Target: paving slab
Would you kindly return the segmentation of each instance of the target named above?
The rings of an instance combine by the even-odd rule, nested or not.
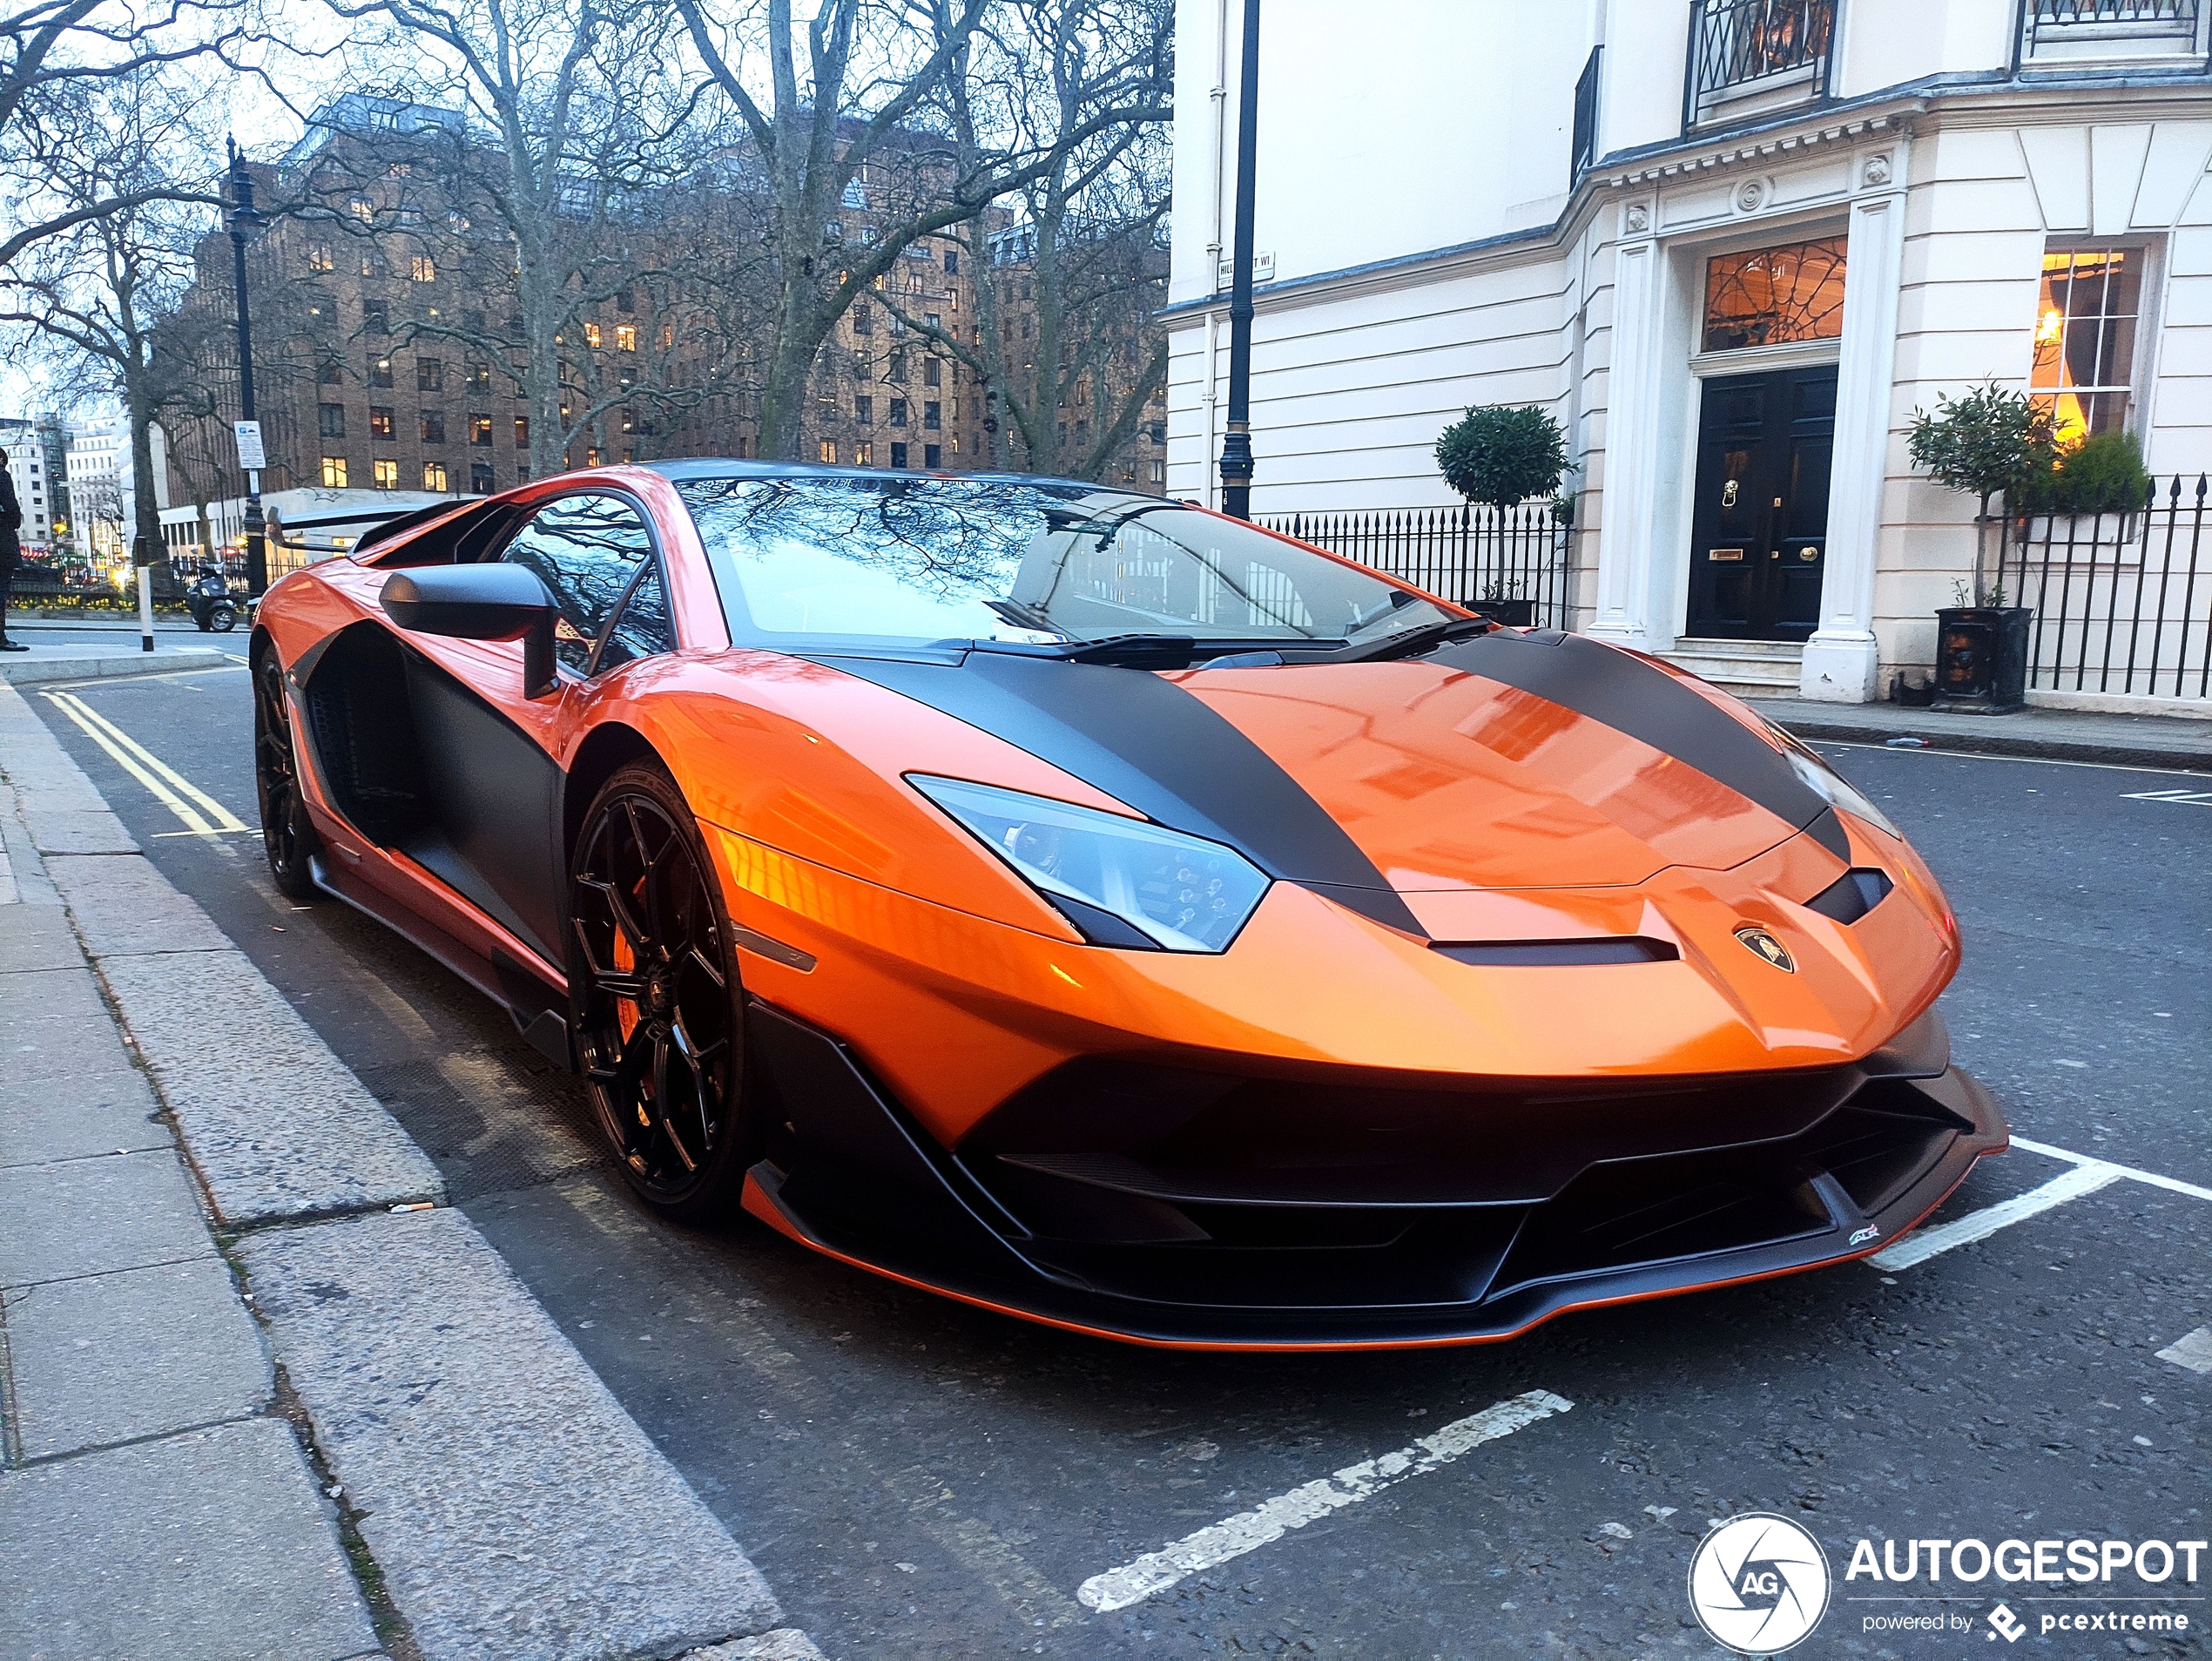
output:
[[[65,911],[58,905],[17,902],[0,906],[0,976],[32,971],[79,968],[84,961]]]
[[[821,1653],[804,1631],[794,1628],[783,1629],[692,1651],[680,1661],[821,1661]]]
[[[132,1066],[129,1052],[116,1031],[96,978],[81,962],[75,967],[0,975],[0,1070],[17,1081],[71,1077],[93,1072],[111,1072]]]
[[[26,807],[22,814],[33,845],[42,854],[138,854],[141,849],[117,817],[107,809],[84,809],[50,807],[40,801]]]
[[[174,1152],[166,1150],[0,1169],[0,1286],[13,1287],[212,1256],[215,1251],[199,1207]]]
[[[172,1131],[158,1117],[158,1104],[145,1073],[125,1065],[0,1083],[0,1167],[51,1163],[176,1146]]]
[[[14,1661],[336,1661],[376,1653],[379,1641],[308,1466],[287,1424],[262,1418],[0,1474],[0,1654]],[[83,1542],[84,1550],[55,1551],[58,1541]]]
[[[222,1223],[235,1227],[444,1198],[444,1184],[435,1165],[370,1093],[243,955],[234,950],[104,958],[101,969],[132,1036],[153,1073]]]
[[[44,860],[47,873],[70,910],[87,950],[95,957],[116,955],[229,950],[233,944],[196,902],[175,888],[145,856],[54,854]]]
[[[260,1331],[242,1304],[227,1264],[212,1258],[20,1288],[4,1293],[4,1313],[22,1458],[36,1460],[253,1415],[268,1401],[273,1374]]]
[[[780,1627],[775,1598],[737,1543],[629,1416],[502,1260],[462,1215],[442,1210],[257,1232],[239,1245],[256,1300],[334,1472],[361,1513],[361,1531],[428,1661],[577,1656],[668,1656]]]

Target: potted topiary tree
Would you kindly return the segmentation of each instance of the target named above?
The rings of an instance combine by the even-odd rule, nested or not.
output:
[[[2006,604],[2000,546],[1997,580],[1990,582],[1986,549],[1992,499],[2015,496],[2049,473],[2055,457],[2050,415],[2020,393],[1992,383],[1955,400],[1939,394],[1935,412],[1915,410],[1908,436],[1909,454],[1939,485],[1978,496],[1972,587],[1959,584],[1959,605],[1937,610],[1936,706],[1993,712],[2018,708],[2024,703],[2030,608]]]
[[[1535,497],[1556,497],[1568,469],[1566,429],[1547,411],[1538,407],[1491,405],[1471,407],[1440,435],[1434,451],[1446,483],[1472,503],[1487,504],[1501,513]],[[1534,621],[1535,598],[1520,594],[1521,576],[1498,571],[1483,578],[1484,597],[1472,604],[1473,609],[1512,626],[1529,627]]]

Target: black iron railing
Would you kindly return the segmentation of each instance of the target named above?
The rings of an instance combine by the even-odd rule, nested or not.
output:
[[[1570,164],[1570,184],[1578,180],[1595,159],[1602,44],[1593,48],[1577,82],[1575,94],[1572,148]]]
[[[2021,35],[2027,55],[2031,58],[2043,47],[2060,45],[2070,39],[2086,41],[2135,40],[2167,44],[2168,50],[2201,50],[2202,0],[2021,0]]]
[[[2180,476],[2153,482],[2143,497],[2100,511],[2016,515],[2006,553],[2003,603],[2034,608],[2027,686],[2042,690],[2202,699],[2212,695],[2212,549],[2202,544],[2212,482],[2202,475],[2191,484]]]
[[[1455,604],[1499,606],[1508,621],[1522,618],[1537,626],[1567,628],[1572,594],[1572,537],[1549,503],[1534,503],[1501,511],[1487,507],[1261,516],[1259,524],[1413,584]]]
[[[1684,119],[1686,127],[1712,118],[1715,105],[1732,90],[1798,71],[1807,71],[1805,96],[1810,98],[1826,95],[1837,0],[1695,0],[1691,15]]]

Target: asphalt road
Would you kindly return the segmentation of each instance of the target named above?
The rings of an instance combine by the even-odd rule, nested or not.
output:
[[[459,1202],[759,1563],[790,1613],[833,1656],[1717,1654],[1691,1619],[1685,1573],[1710,1520],[1753,1509],[1798,1518],[1821,1539],[1835,1570],[1835,1604],[1801,1655],[1986,1655],[2000,1596],[2029,1624],[2021,1655],[2201,1654],[2212,1560],[2197,1584],[1894,1586],[1844,1574],[1857,1539],[2212,1536],[2211,1379],[2155,1354],[2212,1320],[2212,1200],[2127,1178],[1894,1273],[1857,1264],[1775,1282],[1563,1318],[1511,1344],[1462,1350],[1308,1357],[1182,1354],[1113,1346],[966,1309],[825,1261],[747,1222],[712,1233],[671,1229],[633,1205],[597,1151],[581,1090],[521,1043],[506,1016],[414,949],[335,901],[296,907],[268,885],[253,835],[195,835],[49,699],[30,699],[178,886],[192,892],[442,1165]],[[1946,1003],[1960,1061],[1992,1084],[2021,1137],[2211,1188],[2212,806],[2135,797],[2209,786],[2202,777],[1826,746],[1906,829],[1944,879],[1966,932],[1966,966]],[[1531,1389],[1574,1405],[1114,1614],[1092,1614],[1075,1600],[1083,1581],[1274,1496]],[[73,693],[253,825],[247,677],[239,670],[82,685]],[[2018,1149],[1982,1165],[1936,1220],[1973,1213],[2066,1174],[2067,1161]],[[2042,1615],[2107,1607],[2107,1593],[2190,1617],[2187,1637],[2040,1633]],[[1869,1628],[1896,1611],[1957,1613],[1966,1630],[1939,1637]],[[1868,1602],[1941,1590],[1952,1604]]]

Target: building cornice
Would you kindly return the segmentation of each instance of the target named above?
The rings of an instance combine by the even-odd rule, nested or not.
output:
[[[1709,131],[1608,154],[1591,164],[1552,223],[1254,287],[1257,311],[1281,310],[1392,289],[1550,256],[1570,246],[1604,205],[1619,195],[1822,150],[1849,147],[1872,137],[1904,136],[1950,125],[1973,127],[2040,125],[2092,118],[2109,124],[2118,95],[2133,119],[2212,118],[2212,86],[2203,74],[2026,74],[1932,76],[1851,98],[1829,100],[1718,132]],[[1155,315],[1174,325],[1226,313],[1226,293],[1174,302]]]

